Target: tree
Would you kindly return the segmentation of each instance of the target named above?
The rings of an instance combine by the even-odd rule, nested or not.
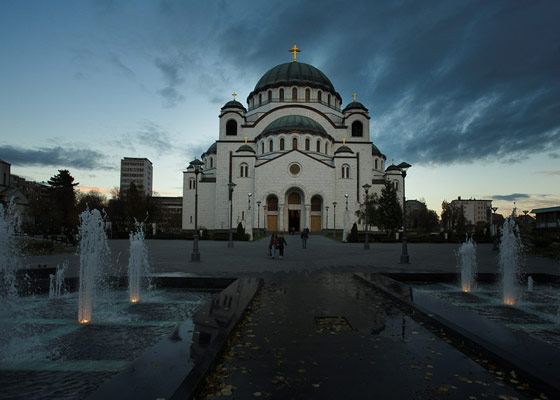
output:
[[[53,215],[52,223],[55,230],[60,227],[62,232],[66,235],[68,239],[72,238],[78,223],[78,215],[76,205],[76,197],[75,188],[79,183],[74,183],[74,178],[68,170],[59,170],[57,175],[52,176],[48,182],[50,186],[49,194]]]
[[[101,211],[106,208],[107,204],[107,200],[105,196],[98,192],[93,190],[87,193],[78,193],[77,198],[77,207],[78,213],[85,211],[88,207],[91,211],[93,209],[97,209]]]
[[[378,226],[389,234],[397,231],[402,225],[402,210],[401,205],[398,200],[396,187],[389,181],[385,181],[385,187],[382,189],[380,198],[379,198],[377,211],[373,214],[374,220],[376,220]]]

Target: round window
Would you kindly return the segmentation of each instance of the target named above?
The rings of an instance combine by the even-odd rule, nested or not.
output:
[[[300,165],[295,163],[289,165],[289,172],[293,175],[297,175],[300,173],[301,169]]]

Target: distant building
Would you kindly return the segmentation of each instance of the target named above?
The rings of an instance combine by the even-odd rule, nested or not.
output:
[[[472,225],[476,225],[480,223],[487,224],[491,224],[492,209],[492,200],[467,199],[463,199],[459,196],[456,200],[451,201],[450,204],[454,209],[458,209],[463,208],[466,223]]]
[[[138,189],[145,192],[145,194],[151,196],[152,194],[152,185],[153,169],[151,161],[146,158],[136,158],[124,157],[121,161],[120,188],[120,192],[126,192],[129,188],[132,181]]]
[[[426,204],[423,202],[418,200],[414,200],[410,199],[412,200],[406,200],[406,209],[407,215],[417,211],[426,210],[427,208]]]
[[[10,186],[11,164],[8,163],[2,160],[0,160],[0,187],[5,187]]]
[[[536,214],[536,229],[560,229],[560,206],[555,207],[543,208],[538,209],[534,209],[530,212]]]
[[[181,232],[182,222],[183,197],[153,197],[153,199],[158,206],[159,215],[158,215],[156,223],[157,224],[156,229],[159,232]]]

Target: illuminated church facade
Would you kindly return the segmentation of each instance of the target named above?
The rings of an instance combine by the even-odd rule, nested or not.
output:
[[[313,66],[296,60],[297,49],[294,45],[292,62],[277,65],[263,75],[247,98],[247,107],[234,99],[223,106],[219,115],[219,137],[202,156],[203,173],[196,175],[192,166],[183,172],[183,230],[195,229],[194,207],[195,181],[198,176],[198,225],[207,229],[228,229],[230,222],[230,198],[232,210],[232,225],[235,230],[240,221],[250,234],[256,228],[282,232],[300,231],[307,227],[313,232],[334,228],[347,230],[357,219],[355,213],[366,198],[364,184],[370,193],[380,193],[387,179],[395,184],[402,199],[402,179],[400,169],[393,165],[386,168],[386,157],[370,139],[370,116],[367,108],[353,96],[353,101],[343,107],[342,98],[326,75]]]

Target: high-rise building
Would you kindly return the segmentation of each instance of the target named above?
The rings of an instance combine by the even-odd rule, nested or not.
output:
[[[138,189],[145,192],[145,194],[151,196],[152,194],[152,183],[153,169],[151,161],[146,158],[138,158],[124,157],[121,161],[120,188],[121,192],[126,192],[133,181]]]
[[[468,224],[477,225],[475,224],[482,223],[487,224],[491,223],[492,207],[492,200],[468,199],[462,199],[459,197],[455,200],[451,201],[450,205],[456,209],[463,208],[465,219]]]

